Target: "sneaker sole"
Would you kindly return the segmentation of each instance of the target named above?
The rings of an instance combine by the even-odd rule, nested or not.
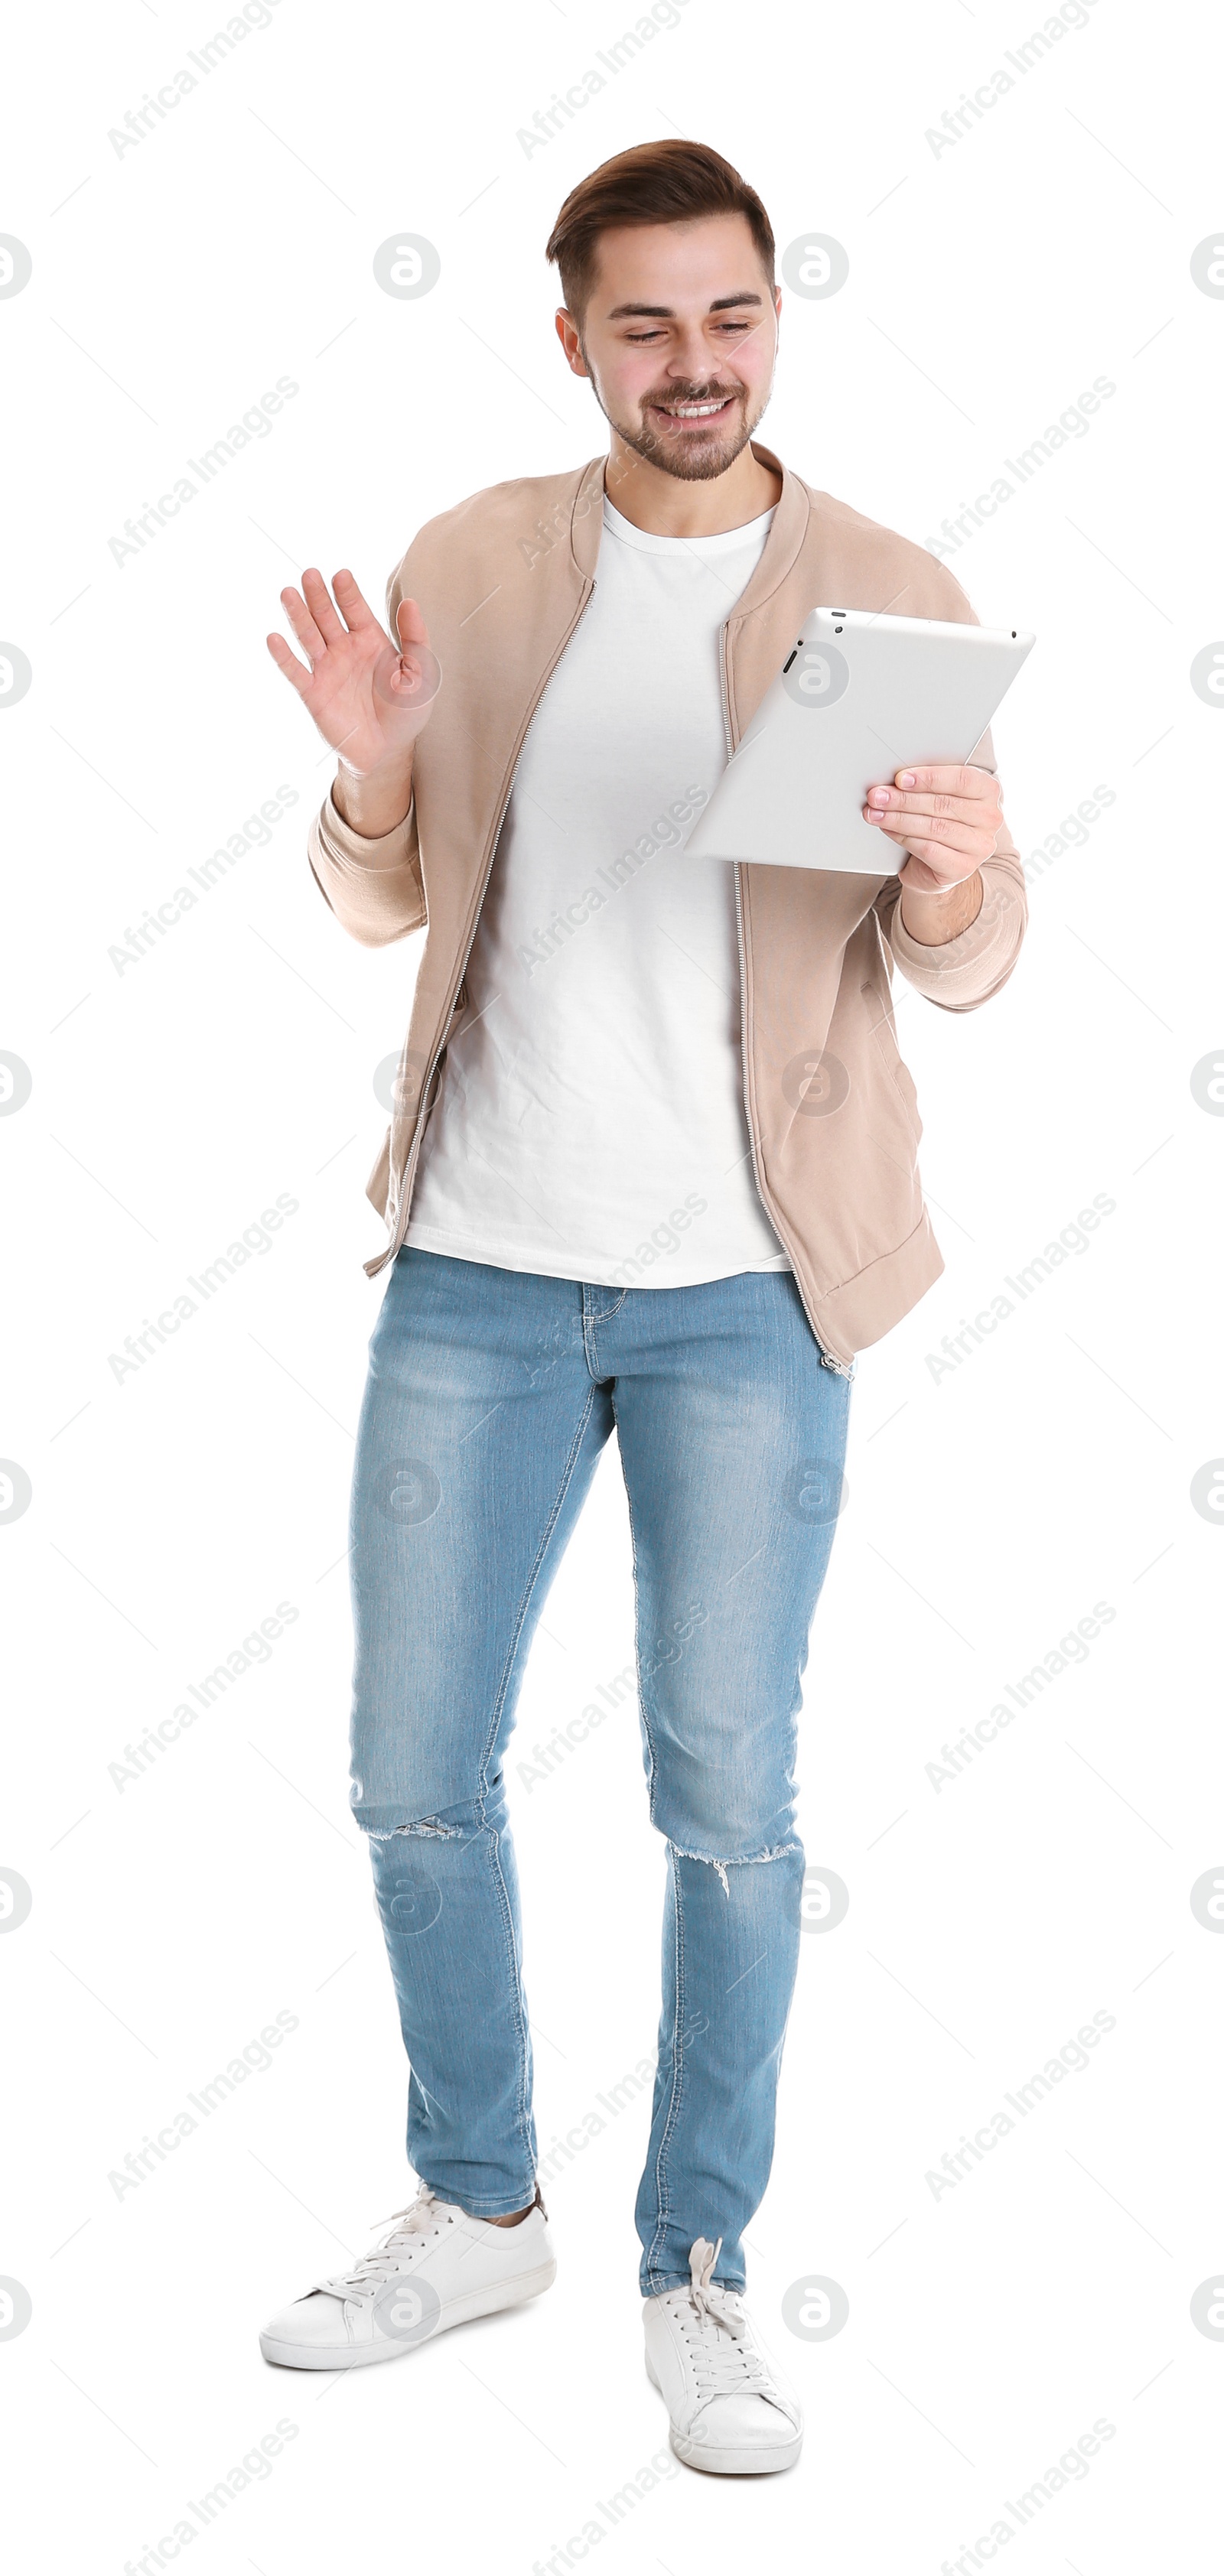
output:
[[[670,2448],[683,2465],[708,2473],[741,2476],[784,2472],[797,2464],[803,2445],[803,2429],[796,2430],[784,2443],[741,2450],[727,2448],[716,2451],[709,2445],[693,2443],[672,2425],[669,2432]],[[646,2358],[647,2375],[655,2389],[662,2395],[661,2386],[648,2354]]]
[[[449,2328],[529,2300],[551,2286],[556,2276],[556,2262],[551,2263],[484,2290],[452,2300],[443,2307],[433,2333],[418,2346],[385,2338],[367,2345],[320,2346],[291,2343],[261,2331],[259,2342],[264,2359],[275,2364],[300,2369],[336,2370],[393,2360],[419,2350]]]

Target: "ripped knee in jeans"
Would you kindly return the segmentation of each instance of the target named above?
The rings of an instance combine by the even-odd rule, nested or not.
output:
[[[414,1840],[461,1840],[480,1828],[480,1807],[473,1805],[418,1817],[410,1817],[395,1825],[368,1826],[364,1828],[370,1841],[387,1844],[399,1839]]]
[[[794,1839],[756,1852],[724,1858],[712,1853],[683,1847],[669,1838],[669,1848],[676,1858],[684,1858],[702,1863],[715,1871],[726,1895],[730,1896],[729,1869],[753,1866],[782,1859],[802,1851],[802,1846]]]

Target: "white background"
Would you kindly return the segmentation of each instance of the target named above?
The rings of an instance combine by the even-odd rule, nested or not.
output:
[[[32,1096],[0,1124],[9,1240],[1,1449],[32,1481],[30,1507],[0,1529],[12,1679],[1,1865],[31,1885],[30,1918],[0,1942],[7,2030],[0,2272],[28,2290],[33,2318],[0,2352],[12,2454],[3,2518],[23,2564],[121,2574],[284,2417],[297,2432],[182,2553],[201,2569],[301,2576],[354,2564],[528,2572],[636,2481],[594,2558],[684,2576],[813,2554],[830,2570],[938,2572],[1101,2418],[1114,2434],[1015,2534],[1015,2564],[1091,2576],[1205,2562],[1216,2524],[1223,2346],[1191,2322],[1190,2298],[1222,2260],[1218,1989],[1224,1945],[1190,1910],[1190,1887],[1224,1860],[1212,1606],[1224,1537],[1190,1502],[1191,1477],[1223,1449],[1214,1208],[1224,1125],[1191,1094],[1190,1071],[1220,1047],[1218,710],[1190,687],[1191,659],[1224,633],[1218,506],[1221,301],[1192,282],[1190,254],[1220,221],[1219,50],[1208,11],[1095,4],[961,139],[936,152],[926,134],[1044,21],[1012,0],[882,0],[854,9],[692,0],[569,126],[528,154],[518,133],[635,21],[600,0],[542,0],[480,15],[294,0],[121,155],[107,135],[226,21],[190,0],[120,0],[114,9],[20,14],[5,40],[12,135],[0,225],[31,249],[30,284],[3,302],[10,532],[0,628],[33,668],[27,695],[2,706],[10,912],[0,1044],[30,1067]],[[980,1015],[944,1017],[898,987],[945,1276],[858,1373],[844,1514],[814,1634],[800,1760],[807,1853],[850,1887],[844,1923],[804,1942],[772,2184],[750,2235],[752,2305],[809,2407],[808,2450],[791,2478],[715,2484],[675,2468],[641,2359],[632,2201],[648,2123],[648,2087],[551,2185],[561,2273],[546,2301],[336,2382],[266,2368],[256,2330],[405,2201],[403,2062],[364,1848],[346,1810],[346,1494],[383,1231],[362,1190],[385,1125],[372,1077],[402,1040],[420,940],[374,955],[345,940],[307,873],[303,835],[330,766],[262,640],[303,563],[352,564],[371,598],[421,522],[487,482],[567,468],[604,447],[600,415],[559,358],[543,244],[567,188],[617,149],[674,132],[714,143],[762,190],[782,250],[813,228],[846,245],[849,282],[827,302],[787,295],[768,441],[809,481],[924,543],[1101,374],[1116,392],[951,559],[983,622],[1032,624],[1040,640],[994,731],[1010,822],[1026,858],[1103,782],[1113,806],[1036,877],[1022,967]],[[544,2149],[653,2049],[661,1884],[630,1704],[533,1786],[515,1772],[632,1654],[626,1514],[610,1451],[534,1651],[512,1762]],[[121,565],[107,543],[283,374],[299,386],[271,429]],[[107,951],[285,783],[297,807],[139,962],[120,974]],[[281,1192],[299,1204],[272,1243],[122,1382],[108,1361]],[[283,1600],[299,1613],[268,1659],[125,1785],[109,1768]],[[987,2158],[937,2199],[924,2177],[1098,2011],[1117,2026]],[[108,2177],[280,2011],[298,2019],[273,2060],[122,2197]],[[925,1769],[1100,1600],[1114,1621],[950,1786]],[[926,1359],[1101,1192],[1116,1208],[983,1346],[936,1380]],[[371,261],[398,226],[438,245],[441,281],[419,302],[382,293]],[[844,2287],[849,2322],[823,2343],[787,2329],[783,2294],[813,2274]]]

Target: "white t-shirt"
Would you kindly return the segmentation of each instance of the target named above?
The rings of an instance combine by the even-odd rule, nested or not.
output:
[[[468,1004],[448,1047],[441,1089],[424,1135],[407,1243],[494,1266],[621,1287],[689,1285],[745,1271],[790,1269],[756,1192],[742,1089],[738,944],[733,866],[683,857],[683,840],[725,765],[719,632],[760,559],[773,511],[734,531],[689,541],[642,533],[605,500],[596,590],[536,710],[521,753],[465,978]]]

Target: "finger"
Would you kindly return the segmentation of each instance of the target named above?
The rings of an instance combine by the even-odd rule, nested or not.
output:
[[[987,822],[987,814],[996,814],[1002,823],[1002,812],[993,799],[987,805],[975,796],[925,796],[914,788],[885,788],[868,788],[868,805],[875,814],[886,814],[890,823],[895,814],[950,814],[954,822],[965,822],[981,832]]]
[[[281,603],[299,643],[313,665],[322,658],[326,650],[325,641],[304,599],[294,588],[288,587],[280,593]]]
[[[302,586],[308,606],[325,646],[339,645],[345,638],[347,630],[333,603],[326,583],[319,569],[310,566],[302,574]]]
[[[303,698],[308,695],[311,683],[311,674],[297,659],[283,637],[277,633],[270,633],[266,639],[268,648],[278,667]]]
[[[428,628],[418,603],[413,599],[406,599],[401,602],[397,611],[396,624],[398,637],[402,651],[415,643],[429,645]]]
[[[894,774],[893,784],[903,789],[916,789],[936,794],[975,799],[996,793],[997,783],[993,773],[965,765],[943,765],[923,768],[910,766]]]
[[[958,883],[980,871],[985,862],[971,853],[951,853],[933,844],[920,842],[903,844],[893,864],[898,873],[902,873],[911,859],[920,861],[932,884],[945,887]]]
[[[929,817],[919,822],[899,814],[887,816],[872,809],[864,809],[865,819],[874,822],[884,835],[898,845],[905,844],[913,848],[926,845],[948,856],[967,855],[975,866],[992,855],[997,836],[976,825],[957,823],[946,817]]]
[[[879,784],[868,789],[868,803],[872,811],[893,819],[896,815],[933,816],[942,815],[973,828],[988,828],[988,816],[998,829],[1002,822],[1001,810],[993,797],[987,804],[980,800],[913,790],[904,791],[894,786]]]
[[[350,569],[342,568],[333,575],[333,587],[336,598],[348,627],[353,632],[372,626],[381,628],[381,623],[367,601]]]

